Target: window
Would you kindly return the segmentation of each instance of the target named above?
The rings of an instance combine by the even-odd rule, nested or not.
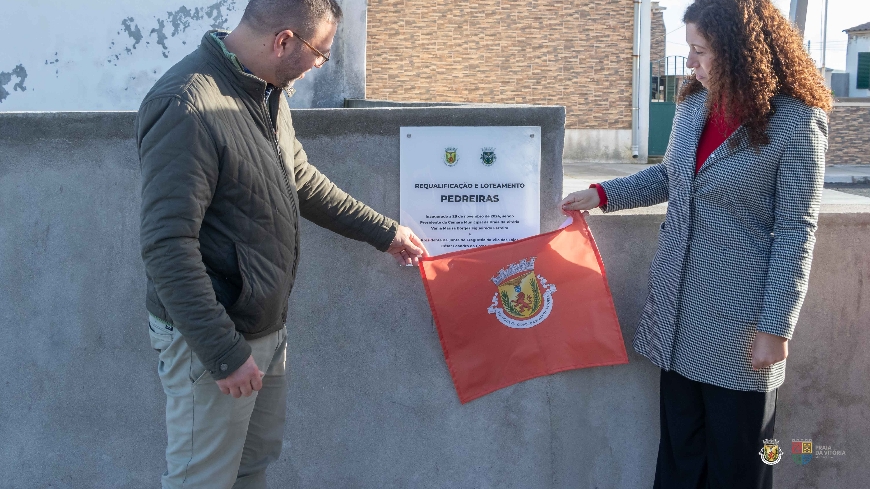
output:
[[[870,89],[870,52],[862,52],[858,54],[858,59],[856,79],[857,79],[856,88],[859,89]]]

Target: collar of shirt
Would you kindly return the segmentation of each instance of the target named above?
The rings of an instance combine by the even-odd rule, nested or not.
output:
[[[224,38],[229,34],[229,31],[219,31],[217,32],[213,32],[212,35],[221,47],[225,56],[240,70],[252,76],[256,76],[239,61],[237,56],[228,50],[224,42]],[[272,92],[276,87],[268,83],[267,84],[264,94],[264,101],[267,101]],[[292,95],[292,88],[287,90],[288,95]]]

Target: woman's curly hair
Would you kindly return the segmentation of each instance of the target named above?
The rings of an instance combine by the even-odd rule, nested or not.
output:
[[[778,93],[789,95],[810,106],[830,111],[832,106],[831,95],[813,61],[804,49],[800,34],[769,0],[696,0],[685,12],[682,22],[694,24],[700,33],[709,43],[714,58],[709,80],[709,95],[706,102],[708,109],[717,106],[728,124],[734,126],[742,124],[748,129],[749,144],[755,148],[770,143],[766,131],[772,112],[771,99]],[[704,89],[699,81],[692,76],[680,91],[679,100]]]

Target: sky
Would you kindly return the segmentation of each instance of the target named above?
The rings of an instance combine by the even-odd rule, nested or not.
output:
[[[841,31],[870,21],[870,0],[828,0],[828,19],[827,44],[825,65],[830,68],[844,71],[846,64],[846,51],[848,36]],[[665,27],[667,32],[667,56],[679,55],[686,56],[689,48],[685,42],[685,29],[681,20],[683,13],[692,0],[660,0],[660,5],[667,8],[664,12]],[[807,14],[804,40],[810,42],[810,54],[821,67],[822,25],[825,0],[808,0]],[[790,0],[771,0],[787,17],[790,7]]]

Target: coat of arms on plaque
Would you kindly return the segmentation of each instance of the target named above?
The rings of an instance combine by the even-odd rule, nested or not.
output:
[[[485,166],[492,166],[495,162],[497,158],[495,152],[495,148],[488,147],[482,149],[482,153],[480,158]]]
[[[457,149],[454,147],[445,148],[444,161],[447,166],[454,166],[458,162]]]

